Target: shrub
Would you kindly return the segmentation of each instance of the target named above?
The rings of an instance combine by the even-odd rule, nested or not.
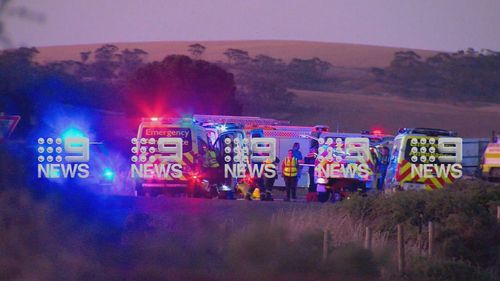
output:
[[[493,274],[465,262],[461,261],[454,261],[430,260],[423,258],[419,258],[417,259],[413,259],[410,265],[410,276],[412,280],[419,280],[440,281],[444,280],[449,281],[490,281],[497,280]]]
[[[408,239],[415,241],[420,228],[426,231],[427,221],[434,221],[436,225],[436,240],[439,252],[443,257],[463,260],[472,264],[485,267],[494,266],[500,259],[499,249],[500,245],[500,228],[496,221],[493,207],[500,201],[500,190],[497,185],[481,181],[460,181],[445,188],[431,192],[417,191],[399,192],[388,196],[380,195],[366,198],[358,197],[343,202],[342,206],[353,216],[364,221],[373,226],[376,230],[389,233],[390,237],[395,238],[396,226],[399,223],[406,225],[405,233]]]

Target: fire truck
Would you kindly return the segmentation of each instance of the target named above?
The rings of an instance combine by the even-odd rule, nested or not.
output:
[[[386,190],[392,191],[399,190],[431,190],[439,188],[451,183],[462,177],[462,138],[458,137],[456,133],[448,130],[424,128],[404,128],[399,130],[398,134],[393,141],[387,174],[385,181]]]

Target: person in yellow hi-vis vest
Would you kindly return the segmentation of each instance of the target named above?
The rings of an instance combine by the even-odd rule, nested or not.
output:
[[[298,177],[299,160],[294,157],[293,150],[289,149],[287,157],[282,161],[282,173],[285,183],[287,197],[283,200],[290,201],[290,196],[294,200],[296,200],[296,192]]]
[[[220,165],[217,159],[217,156],[215,151],[203,144],[202,149],[202,165],[203,169],[207,174],[207,178],[211,184],[219,184],[220,182]]]

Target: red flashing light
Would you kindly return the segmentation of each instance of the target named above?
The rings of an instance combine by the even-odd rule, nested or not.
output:
[[[382,135],[383,133],[383,131],[379,129],[374,129],[372,132],[373,135]]]
[[[157,117],[151,117],[151,121],[155,122],[159,120],[159,118]]]

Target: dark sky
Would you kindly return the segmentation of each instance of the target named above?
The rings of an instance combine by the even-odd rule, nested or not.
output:
[[[486,48],[500,51],[500,0],[494,0],[330,0],[246,0],[183,0],[179,1],[151,0],[12,0],[2,17],[5,21],[6,32],[15,47],[23,45],[37,46],[64,45],[87,43],[154,41],[184,41],[262,39],[286,39],[366,44],[452,51],[473,47],[477,49]],[[19,17],[20,7],[26,7],[23,17]]]

